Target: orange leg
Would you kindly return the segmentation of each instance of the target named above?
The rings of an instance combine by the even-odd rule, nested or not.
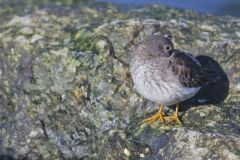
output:
[[[143,122],[145,122],[149,124],[151,124],[156,121],[159,120],[163,123],[164,123],[164,117],[162,117],[166,114],[163,112],[164,106],[165,105],[160,105],[159,111],[157,112],[158,113],[149,118],[144,119]]]
[[[170,116],[164,117],[164,121],[165,120],[170,123],[171,122],[176,121],[180,126],[182,123],[179,119],[178,115],[179,111],[179,103],[176,104],[176,109],[174,114]]]

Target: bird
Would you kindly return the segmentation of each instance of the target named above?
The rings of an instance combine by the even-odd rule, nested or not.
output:
[[[170,36],[157,34],[159,35],[151,35],[147,37],[136,45],[136,46],[131,53],[130,60],[130,73],[133,81],[134,87],[142,96],[149,100],[158,104],[159,108],[158,112],[154,115],[142,121],[150,124],[159,120],[160,122],[165,123],[176,123],[182,126],[182,122],[179,118],[179,103],[192,97],[199,91],[202,86],[207,84],[217,78],[213,71],[210,71],[201,66],[197,59],[190,53],[184,52],[180,50],[175,49]],[[166,115],[164,112],[164,107],[176,104],[175,112],[171,115]]]

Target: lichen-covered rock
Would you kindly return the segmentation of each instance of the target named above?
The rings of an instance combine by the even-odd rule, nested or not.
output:
[[[239,37],[240,20],[232,17],[217,17],[158,6],[139,7],[117,6],[104,3],[65,1],[60,2],[18,1],[17,5],[0,1],[0,22],[0,158],[11,159],[225,159],[234,160],[240,159],[240,54]],[[131,51],[137,43],[145,37],[157,32],[171,34],[176,48],[201,56],[197,57],[204,67],[214,69],[219,75],[219,79],[212,84],[203,87],[197,95],[181,104],[181,115],[183,122],[183,126],[161,124],[157,122],[150,126],[142,123],[143,118],[149,116],[155,112],[158,106],[140,96],[133,87],[128,68]],[[167,113],[171,113],[172,109],[166,109]]]

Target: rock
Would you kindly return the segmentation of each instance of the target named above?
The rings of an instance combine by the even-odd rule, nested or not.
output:
[[[107,3],[65,1],[57,3],[21,1],[16,5],[11,5],[9,1],[2,4],[0,16],[0,77],[0,156],[6,159],[227,159],[231,160],[240,159],[240,121],[239,117],[240,109],[239,105],[240,63],[239,31],[240,19],[231,17],[219,17],[163,7],[156,5],[144,7],[115,6]],[[158,109],[157,105],[146,100],[137,93],[133,86],[129,72],[129,55],[136,44],[150,34],[167,34],[172,37],[175,47],[182,50],[193,53],[204,67],[215,70],[220,78],[215,82],[202,88],[197,95],[181,104],[181,117],[184,126],[166,125],[156,122],[150,126],[140,123],[144,118],[153,114]],[[172,112],[171,108],[166,110],[168,114]]]

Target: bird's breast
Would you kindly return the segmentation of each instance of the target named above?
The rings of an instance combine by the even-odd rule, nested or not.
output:
[[[183,86],[180,82],[176,81],[166,81],[166,76],[162,70],[160,69],[153,69],[152,66],[144,65],[138,65],[136,66],[130,70],[134,84],[134,86],[139,93],[147,99],[154,102],[161,104],[167,105],[171,105],[187,99],[195,95],[199,89],[200,88],[187,88]]]

